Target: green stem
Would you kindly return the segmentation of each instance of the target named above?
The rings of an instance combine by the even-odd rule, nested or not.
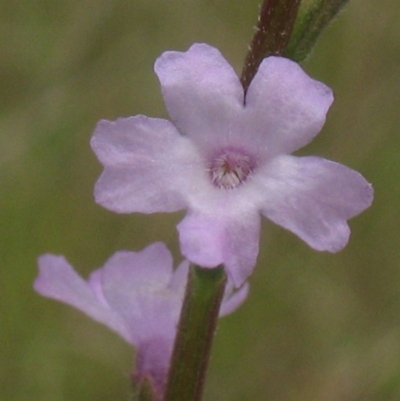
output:
[[[200,401],[203,393],[204,382],[210,354],[212,342],[218,318],[219,311],[226,283],[226,275],[222,266],[212,269],[206,269],[191,265],[187,286],[172,357],[167,384],[163,401]]]
[[[319,36],[323,31],[336,16],[349,0],[315,0],[307,7],[301,8],[300,11],[299,16],[296,22],[292,36],[286,51],[284,55],[298,62],[303,60],[310,52],[314,46]]]
[[[262,61],[266,57],[270,55],[283,55],[289,42],[298,11],[301,0],[265,0],[261,8],[255,33],[249,47],[241,77],[241,81],[246,94],[246,92]]]

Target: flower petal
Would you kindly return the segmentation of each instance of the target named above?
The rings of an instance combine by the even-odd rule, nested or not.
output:
[[[157,400],[162,398],[163,393],[167,378],[169,364],[173,346],[173,339],[166,339],[162,337],[158,338],[153,338],[140,344],[138,347],[136,358],[136,367],[137,371],[134,375],[135,382],[140,382],[144,379],[151,380],[153,389],[155,391]]]
[[[117,313],[110,309],[100,300],[96,296],[88,284],[80,277],[77,274],[69,264],[64,257],[54,255],[46,254],[39,257],[38,261],[39,267],[39,274],[34,283],[34,288],[39,294],[68,304],[78,309],[97,321],[104,324],[122,336],[126,341],[131,342],[130,336],[126,326]]]
[[[109,209],[119,213],[139,212],[150,213],[164,211],[169,212],[183,209],[185,204],[182,198],[182,186],[188,186],[187,181],[191,179],[185,171],[190,173],[191,169],[185,167],[197,162],[197,153],[188,139],[182,137],[171,123],[166,120],[149,118],[144,116],[136,116],[131,118],[119,119],[114,122],[102,120],[97,126],[91,141],[92,148],[105,168],[95,187],[95,196],[96,202]]]
[[[201,214],[189,214],[178,224],[177,228],[179,232],[181,250],[182,254],[192,262],[206,268],[212,268],[224,263],[223,251],[224,243],[224,227],[220,222]]]
[[[262,213],[271,220],[296,234],[316,250],[336,252],[342,249],[348,241],[350,231],[346,221],[369,207],[372,201],[373,193],[371,185],[358,173],[340,164],[316,157],[279,156],[275,159],[254,177],[254,187],[258,186],[262,200]]]
[[[181,293],[183,298],[183,295],[185,291],[185,290],[188,277],[189,266],[190,264],[188,260],[183,260],[178,266],[175,270],[172,276],[171,280],[169,284],[169,288],[171,291]]]
[[[174,123],[181,133],[204,145],[215,140],[219,135],[228,136],[238,111],[243,110],[243,88],[235,72],[218,50],[206,44],[195,44],[186,52],[169,51],[162,54],[155,63],[155,71],[160,81],[167,109]]]
[[[139,252],[127,251],[118,251],[108,259],[103,268],[103,292],[106,288],[106,284],[122,288],[121,291],[128,291],[132,293],[144,291],[157,291],[169,285],[173,271],[173,260],[170,252],[164,243],[160,242],[156,242],[148,246]],[[110,271],[112,275],[113,282],[106,282],[110,277]]]
[[[241,286],[246,279],[251,273],[255,265],[258,252],[258,246],[260,226],[260,217],[256,211],[248,213],[243,212],[236,215],[207,215],[203,213],[189,213],[177,226],[180,238],[181,252],[192,262],[202,267],[211,268],[223,264],[232,283],[237,287]]]
[[[307,144],[319,133],[325,122],[327,112],[333,101],[332,90],[322,83],[312,79],[304,72],[298,64],[288,59],[280,57],[267,57],[261,64],[257,73],[249,87],[246,97],[246,109],[245,116],[241,122],[245,131],[247,126],[247,138],[251,141],[255,142],[271,156],[280,153],[291,153]]]
[[[221,317],[225,316],[235,311],[244,302],[247,297],[249,290],[249,284],[245,283],[241,288],[235,291],[233,285],[228,282],[223,299],[220,310],[219,315]]]
[[[110,308],[110,307],[106,300],[104,296],[102,284],[103,284],[103,269],[101,268],[92,272],[89,276],[87,283],[90,288],[100,302],[108,308]]]
[[[173,273],[171,256],[163,244],[159,243],[150,246],[138,253],[130,252],[119,252],[104,265],[103,286],[104,295],[110,306],[121,314],[129,327],[133,342],[137,347],[141,343],[155,337],[174,338],[175,326],[178,319],[183,298],[177,292],[167,291]]]

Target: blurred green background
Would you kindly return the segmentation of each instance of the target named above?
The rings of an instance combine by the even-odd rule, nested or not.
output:
[[[83,276],[102,264],[116,249],[138,250],[154,240],[164,240],[179,260],[175,225],[184,214],[161,215],[116,215],[94,204],[91,190],[102,169],[88,146],[96,121],[138,114],[167,118],[153,66],[155,58],[168,49],[185,50],[194,42],[206,42],[219,48],[239,73],[256,20],[259,0],[62,0],[0,0],[0,261],[0,401],[130,400],[129,373],[133,364],[133,350],[114,334],[67,306],[37,296],[31,286],[37,272],[36,257],[45,252],[64,254]],[[221,321],[216,337],[205,396],[208,401],[272,400],[277,401],[400,401],[400,2],[393,0],[354,0],[321,39],[311,56],[303,65],[309,74],[334,88],[336,99],[323,132],[302,153],[320,155],[355,168],[375,185],[374,207],[351,221],[352,236],[348,247],[337,255],[316,252],[287,232],[264,219],[259,262],[251,281],[251,295],[239,311]]]

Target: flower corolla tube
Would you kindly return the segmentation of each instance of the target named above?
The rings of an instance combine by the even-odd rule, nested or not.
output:
[[[95,199],[100,205],[119,213],[139,212],[143,213],[170,212],[186,209],[188,213],[178,225],[181,251],[193,263],[210,268],[224,264],[229,277],[236,286],[240,286],[251,273],[255,265],[258,252],[261,215],[293,232],[316,250],[337,252],[347,244],[350,232],[346,221],[371,205],[373,194],[372,187],[359,173],[340,164],[317,157],[298,157],[290,154],[307,144],[318,134],[324,124],[328,110],[333,101],[332,91],[324,84],[310,78],[294,61],[281,57],[269,57],[263,60],[245,95],[237,75],[218,50],[206,44],[194,44],[187,52],[167,51],[157,59],[155,66],[171,121],[139,115],[114,121],[103,120],[98,123],[90,144],[105,169],[95,186]]]
[[[81,278],[74,270],[63,256],[46,254],[39,257],[39,274],[34,283],[35,290],[42,295],[70,305],[83,312],[95,320],[107,326],[121,336],[137,349],[135,379],[139,382],[145,378],[149,379],[158,395],[162,395],[166,380],[167,372],[183,300],[189,263],[185,260],[174,270],[170,252],[163,243],[154,243],[139,252],[123,251],[116,252],[101,268],[91,273],[87,281]],[[248,283],[236,292],[228,282],[220,310],[220,316],[233,312],[246,298],[248,291]]]

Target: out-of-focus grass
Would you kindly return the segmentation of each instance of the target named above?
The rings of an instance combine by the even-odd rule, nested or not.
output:
[[[91,191],[101,169],[87,143],[98,119],[140,114],[166,116],[157,80],[151,68],[156,57],[167,49],[185,50],[192,42],[206,42],[219,47],[239,73],[257,13],[257,1],[228,0],[40,1],[1,1],[0,6],[0,143],[0,258],[1,262],[0,323],[0,399],[6,401],[129,400],[129,377],[133,351],[114,335],[70,308],[36,296],[30,287],[36,274],[36,256],[45,252],[65,254],[84,276],[118,249],[138,250],[154,240],[164,240],[179,258],[175,225],[183,214],[121,217],[94,204]],[[325,34],[304,68],[313,76],[331,85],[337,97],[322,134],[301,153],[316,154],[344,163],[363,173],[374,184],[376,196],[373,208],[351,221],[352,237],[347,249],[336,255],[316,253],[291,234],[264,220],[259,262],[252,279],[249,299],[238,312],[222,320],[217,334],[206,394],[206,400],[343,401],[396,401],[400,399],[400,63],[400,3],[387,0],[354,0],[333,26]]]

